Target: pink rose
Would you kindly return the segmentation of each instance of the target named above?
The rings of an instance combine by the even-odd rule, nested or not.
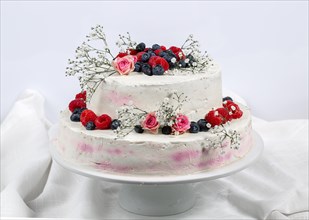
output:
[[[112,64],[115,70],[119,72],[120,75],[127,75],[134,70],[135,66],[135,63],[137,59],[135,56],[131,55],[126,55],[128,56],[120,57],[116,57]]]
[[[179,132],[179,133],[183,133],[189,129],[190,127],[190,123],[189,119],[186,115],[180,114],[178,114],[176,118],[175,122],[172,126],[173,130]]]
[[[148,130],[152,133],[157,133],[158,131],[158,129],[160,125],[158,121],[157,120],[156,116],[154,112],[150,113],[149,112],[146,116],[145,120],[143,121],[141,125],[144,129]]]

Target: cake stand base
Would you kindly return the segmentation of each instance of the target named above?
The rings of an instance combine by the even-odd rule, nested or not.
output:
[[[196,199],[193,186],[192,184],[153,185],[125,184],[124,183],[120,192],[118,201],[121,207],[126,210],[133,213],[141,215],[150,216],[163,216],[172,215],[184,212],[190,209],[194,206]]]

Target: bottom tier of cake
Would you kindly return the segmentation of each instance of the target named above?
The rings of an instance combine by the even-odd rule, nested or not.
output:
[[[127,174],[130,175],[185,175],[217,168],[231,163],[244,157],[249,151],[253,144],[251,120],[250,112],[247,107],[240,105],[244,114],[240,119],[234,120],[216,128],[212,128],[206,132],[200,132],[195,134],[187,133],[178,136],[172,135],[156,134],[158,135],[144,133],[140,134],[133,132],[122,138],[117,138],[117,135],[111,130],[96,130],[88,131],[80,123],[70,122],[70,111],[63,111],[61,115],[59,129],[59,133],[56,140],[57,150],[62,159],[81,164],[103,172]]]

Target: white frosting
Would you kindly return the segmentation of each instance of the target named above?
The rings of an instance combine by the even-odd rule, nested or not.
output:
[[[109,114],[112,118],[116,118],[116,110],[124,104],[128,104],[130,102],[142,109],[149,112],[157,110],[159,105],[168,94],[176,90],[178,94],[184,93],[187,96],[188,102],[184,103],[181,111],[193,120],[197,120],[204,117],[205,112],[207,112],[212,108],[220,107],[222,103],[221,72],[218,65],[216,64],[202,73],[193,73],[188,70],[188,72],[172,72],[173,76],[169,74],[161,76],[148,76],[142,73],[131,73],[127,76],[115,75],[109,77],[99,85],[89,104],[89,108],[93,110],[96,114],[100,115],[104,113]]]
[[[116,134],[111,130],[98,130],[88,131],[79,122],[70,122],[70,111],[65,111],[61,113],[60,127],[59,136],[57,142],[58,150],[64,159],[84,164],[95,169],[101,169],[105,172],[116,172],[125,173],[129,175],[145,174],[150,175],[174,175],[187,174],[216,168],[230,163],[243,157],[250,149],[252,145],[251,124],[251,118],[249,110],[244,106],[240,106],[244,113],[242,117],[224,125],[227,130],[236,130],[240,135],[240,144],[239,149],[230,149],[230,142],[228,138],[223,141],[222,146],[215,148],[211,147],[211,143],[224,137],[222,133],[217,133],[205,132],[200,132],[196,134],[186,133],[178,136],[158,134],[158,135],[144,133],[140,134],[133,132],[123,138],[117,138]]]

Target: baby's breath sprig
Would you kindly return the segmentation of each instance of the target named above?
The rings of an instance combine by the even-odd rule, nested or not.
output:
[[[145,111],[130,103],[129,105],[125,105],[121,107],[121,108],[117,110],[118,119],[120,122],[120,126],[115,130],[117,134],[118,137],[123,137],[127,135],[134,130],[134,126],[140,124],[140,121],[149,113]]]
[[[228,139],[230,143],[230,148],[235,149],[239,149],[240,143],[240,134],[235,130],[227,130],[225,126],[223,125],[219,125],[221,126],[216,126],[212,129],[211,133],[215,134],[217,137],[221,137],[220,138],[216,138],[213,140],[209,140],[210,142],[210,147],[214,148],[223,147],[223,144],[226,139]]]
[[[184,102],[188,101],[187,98],[189,98],[183,94],[185,93],[182,93],[178,94],[177,91],[172,91],[163,101],[156,112],[156,114],[161,124],[168,125],[174,124],[177,114],[179,114],[182,108]]]
[[[135,49],[137,44],[136,42],[132,41],[131,37],[128,31],[126,34],[127,35],[123,35],[119,34],[119,39],[116,43],[116,44],[121,50],[121,52],[127,52],[128,49]]]
[[[91,101],[90,100],[93,94],[101,82],[107,77],[116,73],[116,72],[112,66],[110,60],[114,59],[108,46],[105,34],[103,31],[103,27],[99,25],[95,26],[97,27],[92,27],[90,33],[86,37],[88,42],[100,41],[104,43],[101,49],[98,49],[88,43],[84,42],[76,49],[75,54],[75,59],[68,59],[68,66],[65,71],[66,76],[71,76],[78,75],[78,79],[79,79],[82,90],[87,90],[87,101]]]
[[[208,55],[207,50],[203,53],[201,52],[199,48],[200,46],[198,41],[194,39],[192,34],[191,33],[181,47],[182,51],[186,54],[187,60],[191,67],[192,73],[198,73],[205,69],[207,70],[212,64],[213,66],[212,60]]]

